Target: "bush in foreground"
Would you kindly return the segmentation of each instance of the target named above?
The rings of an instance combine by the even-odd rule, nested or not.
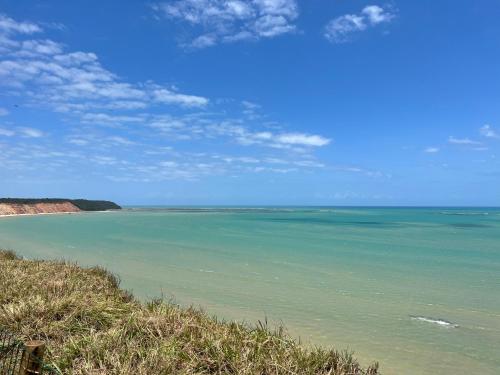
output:
[[[253,327],[240,323],[220,321],[197,309],[185,308],[159,300],[144,304],[137,301],[127,292],[119,288],[119,282],[116,277],[99,267],[83,268],[71,263],[56,261],[35,261],[19,259],[13,252],[0,251],[0,326],[9,329],[25,339],[41,339],[47,342],[46,360],[56,365],[63,373],[82,374],[292,374],[371,375],[378,374],[376,364],[364,370],[349,353],[323,349],[306,349],[290,338],[281,328],[273,332],[261,323]]]

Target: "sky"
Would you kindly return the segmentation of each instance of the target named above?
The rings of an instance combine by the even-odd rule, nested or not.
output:
[[[456,1],[258,0],[42,1],[0,1],[0,197],[63,197],[113,200],[124,205],[348,205],[500,206],[500,5],[497,0]]]

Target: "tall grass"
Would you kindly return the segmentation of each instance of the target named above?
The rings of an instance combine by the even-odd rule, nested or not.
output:
[[[365,369],[361,367],[351,354],[330,349],[308,349],[301,346],[287,335],[282,327],[271,331],[264,322],[254,326],[218,320],[195,308],[184,308],[158,299],[145,304],[139,302],[129,293],[119,288],[119,279],[100,267],[82,268],[72,263],[57,261],[37,261],[20,259],[12,251],[0,251],[0,326],[10,329],[26,339],[41,339],[47,341],[48,351],[45,359],[56,365],[63,373],[80,374],[292,374],[371,375],[379,374],[375,364]]]

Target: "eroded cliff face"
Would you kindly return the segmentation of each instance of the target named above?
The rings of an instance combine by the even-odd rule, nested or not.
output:
[[[70,202],[60,202],[58,203],[47,203],[25,204],[0,203],[0,215],[10,215],[29,214],[52,213],[57,213],[78,212],[81,210]]]

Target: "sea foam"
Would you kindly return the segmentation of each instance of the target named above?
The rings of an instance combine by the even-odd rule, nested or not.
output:
[[[428,317],[418,316],[410,316],[411,319],[434,324],[444,327],[449,328],[456,328],[460,327],[458,325],[448,321],[441,319],[437,319]]]

